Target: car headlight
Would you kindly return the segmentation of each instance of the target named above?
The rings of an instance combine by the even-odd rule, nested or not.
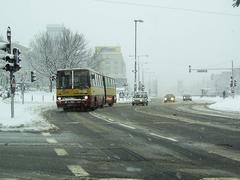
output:
[[[174,99],[172,96],[171,98],[172,102]]]
[[[58,97],[57,100],[59,100],[59,101],[63,99],[60,97]]]
[[[167,98],[164,98],[164,100],[167,100]]]
[[[140,103],[141,102],[144,100],[140,99]]]
[[[84,99],[87,100],[88,98],[88,96],[84,96]]]

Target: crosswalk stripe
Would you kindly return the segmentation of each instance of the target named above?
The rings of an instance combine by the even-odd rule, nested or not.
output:
[[[56,144],[58,142],[53,138],[47,138],[46,141],[51,144]]]
[[[75,176],[80,177],[85,177],[90,175],[79,165],[69,165],[67,166],[68,168]]]
[[[42,132],[42,135],[45,136],[50,136],[52,135],[48,132]]]
[[[68,155],[67,151],[64,149],[58,148],[56,148],[54,149],[57,155],[60,156],[64,156]]]

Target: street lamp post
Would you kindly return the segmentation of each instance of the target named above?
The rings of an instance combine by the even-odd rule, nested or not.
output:
[[[138,75],[138,89],[140,90],[141,83],[142,83],[144,82],[141,82],[140,73],[142,70],[143,72],[143,65],[142,67],[143,63],[144,62],[140,63],[140,57],[150,57],[147,55],[139,55],[138,57],[137,55],[138,61],[137,65],[138,63],[138,71],[137,69]],[[140,64],[141,66],[141,71],[140,68]]]
[[[142,23],[145,21],[141,20],[134,20],[135,26],[135,56],[134,71],[134,94],[136,93],[137,89],[137,23],[140,22],[138,23]]]

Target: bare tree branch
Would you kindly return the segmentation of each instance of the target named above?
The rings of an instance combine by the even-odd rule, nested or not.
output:
[[[238,7],[240,4],[240,0],[233,0],[234,2],[233,7]]]
[[[74,33],[68,29],[64,29],[62,33],[56,36],[52,36],[46,32],[42,33],[35,37],[35,38],[31,43],[31,50],[29,54],[29,58],[31,62],[32,67],[40,74],[46,77],[50,77],[51,75],[56,74],[57,69],[81,67],[89,61],[90,57],[90,51],[87,47],[87,43],[82,34]]]

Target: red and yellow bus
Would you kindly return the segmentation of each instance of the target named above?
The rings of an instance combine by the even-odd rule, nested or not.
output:
[[[85,110],[86,109],[94,109],[98,107],[102,107],[106,104],[112,106],[116,101],[116,91],[115,80],[112,78],[90,69],[84,68],[76,68],[72,69],[62,69],[57,71],[57,79],[56,77],[57,84],[56,88],[57,88],[56,92],[57,100],[57,108],[63,108],[64,110],[77,109]]]

